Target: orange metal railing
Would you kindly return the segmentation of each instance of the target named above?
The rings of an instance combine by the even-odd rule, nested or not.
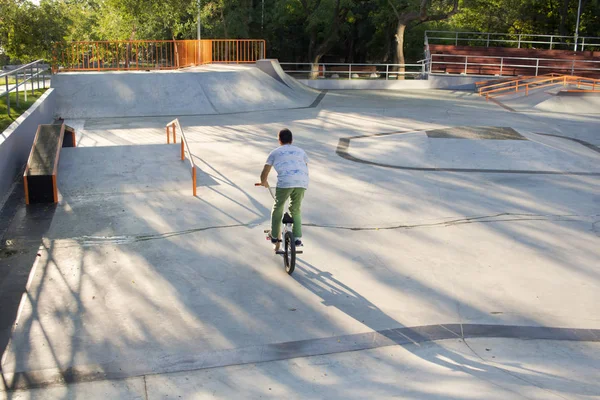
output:
[[[517,79],[500,83],[479,87],[478,91],[479,95],[487,97],[486,99],[518,92],[524,90],[527,96],[530,89],[538,89],[556,85],[562,85],[566,87],[568,85],[577,85],[578,90],[583,86],[592,88],[584,91],[596,92],[596,86],[600,87],[600,79],[596,79],[569,75],[548,74],[544,76],[530,77],[524,77]]]
[[[62,71],[99,71],[122,70],[155,70],[174,69],[198,65],[214,63],[253,63],[265,57],[266,44],[264,40],[244,39],[205,39],[201,40],[167,40],[149,41],[143,40],[119,41],[73,42],[58,46],[54,49],[52,73]]]
[[[167,144],[170,144],[171,131],[173,136],[173,143],[177,143],[177,127],[179,131],[181,139],[181,152],[180,156],[182,161],[185,160],[185,154],[187,150],[187,152],[191,167],[192,181],[193,196],[197,196],[197,168],[194,161],[187,139],[178,119],[177,118],[167,124],[166,126]]]

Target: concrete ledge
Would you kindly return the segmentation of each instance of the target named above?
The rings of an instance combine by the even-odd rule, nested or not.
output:
[[[351,89],[374,90],[392,90],[415,89],[431,89],[430,84],[428,80],[366,80],[368,79],[360,80],[356,79],[352,80],[346,79],[319,79],[315,80],[305,79],[298,79],[299,82],[314,89],[323,90],[340,90]]]
[[[51,123],[54,118],[54,114],[56,105],[56,94],[54,90],[50,88],[24,113],[0,135],[0,207],[3,205],[9,193],[10,188],[27,161],[36,132],[38,125],[43,124]]]
[[[497,76],[479,75],[459,75],[437,74],[429,74],[428,79],[431,89],[465,90],[474,90],[476,82],[488,80],[494,80],[502,78]]]
[[[556,93],[556,95],[561,96],[584,97],[600,97],[600,92],[576,92],[565,90],[561,90]]]

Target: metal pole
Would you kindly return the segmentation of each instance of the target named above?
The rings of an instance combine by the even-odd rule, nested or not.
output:
[[[16,94],[16,106],[19,107],[19,91],[18,72],[16,72],[15,76]]]
[[[11,116],[10,115],[10,92],[8,86],[8,75],[6,75],[5,78],[6,93],[7,101],[7,115]]]
[[[579,0],[578,10],[577,14],[577,18],[575,34],[575,40],[574,51],[577,51],[578,43],[578,35],[580,19],[581,7],[581,0]]]

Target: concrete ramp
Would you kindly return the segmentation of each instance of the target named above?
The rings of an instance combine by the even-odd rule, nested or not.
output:
[[[319,92],[308,90],[300,90],[273,79],[254,66],[236,66],[215,65],[174,71],[101,72],[61,73],[54,76],[51,84],[57,91],[57,116],[66,119],[87,118],[201,115],[309,107],[317,96]]]
[[[256,64],[259,69],[268,75],[287,86],[298,93],[313,94],[317,95],[321,92],[317,90],[303,84],[294,78],[285,73],[276,59],[266,59],[264,60],[259,60]]]
[[[600,93],[560,92],[535,106],[536,109],[544,111],[564,113],[581,114],[600,114]]]

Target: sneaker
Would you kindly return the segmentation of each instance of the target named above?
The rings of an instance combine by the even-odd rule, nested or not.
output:
[[[272,237],[270,231],[267,236],[267,240],[268,239],[270,240],[272,244],[276,244],[280,241],[276,238]]]
[[[300,239],[296,239],[295,242],[295,246],[298,247],[302,247],[303,245],[302,241]]]

